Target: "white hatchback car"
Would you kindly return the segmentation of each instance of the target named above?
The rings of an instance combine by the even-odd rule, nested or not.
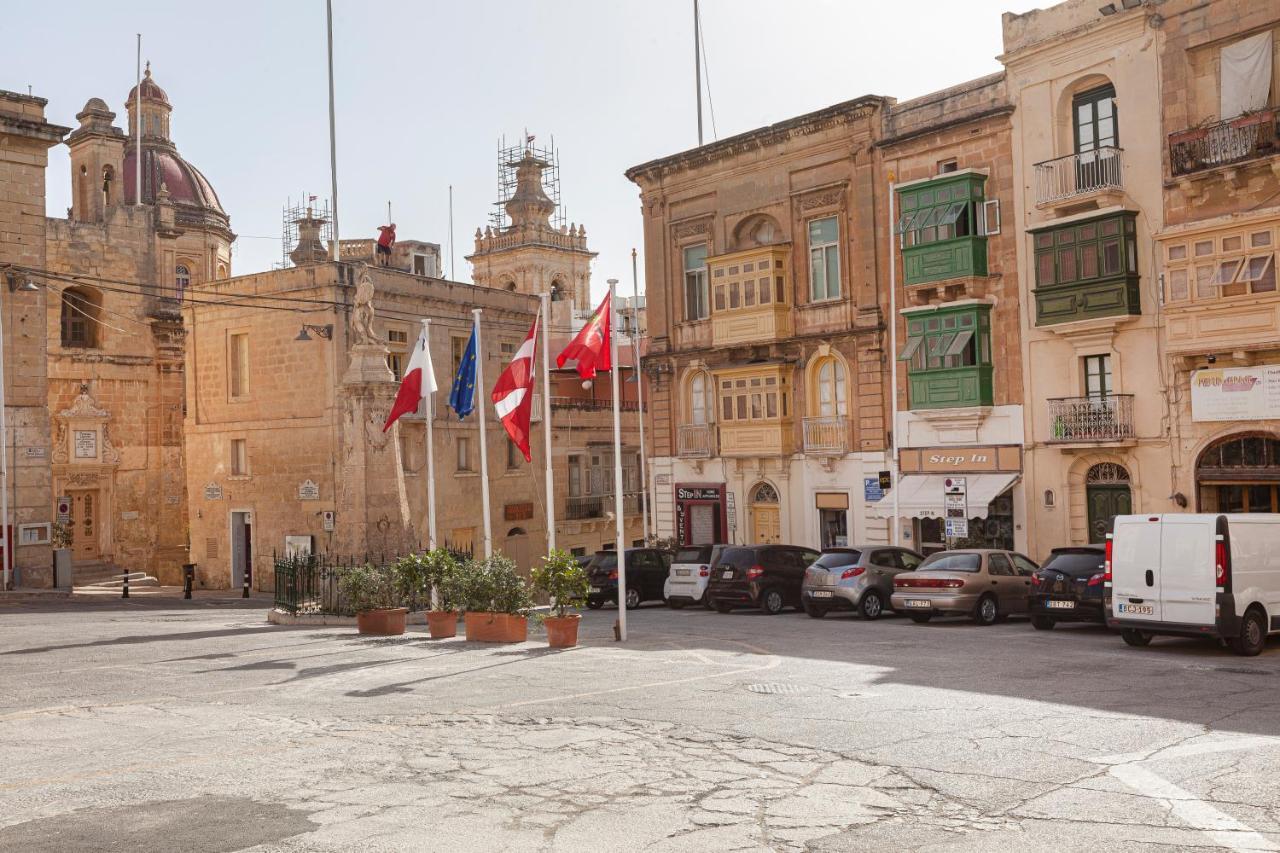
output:
[[[664,586],[664,595],[669,606],[678,610],[688,604],[705,603],[705,593],[710,577],[712,567],[725,545],[721,544],[707,544],[682,547],[678,549],[670,567]]]

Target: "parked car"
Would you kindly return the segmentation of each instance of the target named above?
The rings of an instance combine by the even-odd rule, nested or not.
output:
[[[1055,548],[1033,577],[1029,597],[1029,607],[1032,625],[1039,630],[1051,630],[1057,622],[1078,621],[1105,623],[1105,590],[1104,586],[1105,548],[1102,544]]]
[[[1280,514],[1185,514],[1117,516],[1106,546],[1106,577],[1111,593],[1110,624],[1120,629],[1124,641],[1131,646],[1147,646],[1154,635],[1210,636],[1226,641],[1237,654],[1251,656],[1263,651],[1268,634],[1280,631]]]
[[[1015,614],[1026,614],[1032,577],[1039,567],[1023,555],[1008,551],[985,549],[966,549],[934,553],[926,558],[915,571],[900,573],[894,580],[894,593],[891,600],[894,609],[908,614],[913,621],[923,624],[935,616],[968,615],[978,624],[989,625]]]
[[[877,619],[889,605],[893,591],[893,580],[899,573],[916,569],[924,558],[916,552],[905,548],[877,546],[826,548],[818,558],[806,571],[802,586],[802,603],[806,613],[813,618],[821,618],[833,610],[856,610],[864,619]]]
[[[706,603],[705,592],[710,579],[711,568],[723,549],[728,546],[721,544],[709,544],[688,546],[678,549],[673,557],[665,583],[664,594],[669,606],[679,610],[688,604]]]
[[[623,598],[627,609],[636,609],[643,601],[663,600],[663,588],[671,555],[667,552],[651,548],[632,548],[625,551],[627,582]],[[588,608],[599,609],[607,602],[618,603],[618,564],[616,551],[597,551],[586,567],[589,583]]]
[[[811,549],[784,545],[750,545],[725,547],[711,568],[711,577],[705,594],[717,612],[726,613],[737,607],[757,607],[767,614],[778,614],[785,606],[801,607],[801,589],[805,571],[821,554]]]

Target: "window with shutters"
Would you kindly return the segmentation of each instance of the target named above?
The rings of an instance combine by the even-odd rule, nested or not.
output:
[[[960,306],[906,311],[907,341],[898,358],[907,363],[910,409],[921,409],[993,405],[990,311],[990,304],[981,303]]]
[[[903,184],[898,190],[899,218],[895,228],[901,236],[904,277],[906,285],[920,284],[962,277],[987,275],[987,235],[999,232],[998,201],[985,199],[985,174],[971,170],[947,172],[933,178]]]
[[[1120,211],[1097,217],[1030,230],[1033,248],[1037,326],[1041,326],[1100,317],[1140,313],[1138,258],[1135,212]]]

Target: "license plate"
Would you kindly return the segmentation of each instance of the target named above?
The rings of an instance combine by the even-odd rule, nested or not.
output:
[[[909,599],[904,602],[907,607],[920,608],[931,608],[931,602],[927,600]]]
[[[684,577],[690,575],[690,569],[676,569],[676,575],[679,576]]]
[[[812,591],[811,595],[816,598],[829,598],[833,597],[832,592],[828,591]]]
[[[591,586],[589,589],[589,593],[594,594],[599,593],[602,591],[600,587],[595,586]]]
[[[722,579],[732,579],[734,574],[732,570],[727,570],[722,573]]]
[[[1071,601],[1051,600],[1046,603],[1046,607],[1053,609],[1074,609],[1075,602]]]
[[[1145,605],[1124,603],[1118,605],[1119,612],[1123,614],[1142,615],[1154,615],[1153,606],[1149,605]]]

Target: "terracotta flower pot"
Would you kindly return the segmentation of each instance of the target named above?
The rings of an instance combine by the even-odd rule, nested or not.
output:
[[[359,634],[391,636],[405,633],[407,608],[391,608],[357,612],[357,626]]]
[[[457,635],[458,611],[449,611],[428,611],[426,615],[430,634],[433,639],[453,638]]]
[[[519,615],[478,611],[465,613],[464,620],[467,641],[511,643],[524,642],[527,638],[527,618]]]
[[[548,643],[551,648],[570,648],[576,646],[579,626],[582,617],[577,614],[558,617],[546,617],[544,621],[548,639]]]

